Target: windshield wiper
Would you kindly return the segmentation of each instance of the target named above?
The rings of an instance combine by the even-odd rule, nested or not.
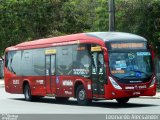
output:
[[[119,79],[123,79],[129,77],[134,77],[139,78],[141,76],[135,75],[127,75]],[[137,70],[129,70],[135,72],[143,73],[148,77],[150,77],[150,75],[145,72]]]
[[[119,79],[123,79],[127,77],[138,77],[134,75],[128,75],[126,76],[125,76]]]
[[[148,77],[149,77],[151,76],[147,73],[139,70],[129,70],[135,72],[143,73]]]

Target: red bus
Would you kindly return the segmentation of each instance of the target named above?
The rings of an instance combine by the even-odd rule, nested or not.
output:
[[[48,96],[53,96],[57,100],[61,101],[65,101],[72,97],[76,97],[79,105],[84,105],[93,100],[106,99],[110,100],[115,99],[120,103],[127,103],[130,98],[142,96],[152,96],[156,94],[156,89],[155,74],[153,64],[154,53],[147,43],[146,39],[137,35],[132,34],[128,33],[114,32],[91,32],[89,33],[83,33],[64,36],[43,39],[27,42],[22,43],[15,46],[10,47],[6,48],[5,55],[5,66],[4,70],[5,86],[5,90],[10,93],[19,94],[24,94],[26,101],[31,101],[41,97]]]

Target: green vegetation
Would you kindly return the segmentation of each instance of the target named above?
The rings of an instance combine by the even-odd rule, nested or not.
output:
[[[36,39],[68,34],[91,31],[108,31],[108,0],[0,0],[0,54],[2,55],[6,47],[14,45],[24,41],[28,41]],[[160,13],[159,15],[160,7],[160,0],[115,0],[116,4],[116,31],[129,32],[137,34],[146,37],[149,41],[154,47],[156,52],[160,54]]]

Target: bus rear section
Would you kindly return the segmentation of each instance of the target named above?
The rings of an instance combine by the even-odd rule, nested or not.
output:
[[[85,105],[93,100],[109,99],[107,100],[116,99],[120,103],[126,103],[130,98],[142,96],[153,96],[156,92],[156,88],[154,70],[152,61],[154,56],[149,48],[145,39],[139,36],[134,35],[125,33],[107,32],[96,32],[92,33],[87,33],[72,35],[68,37],[59,37],[51,39],[47,39],[24,43],[6,49],[5,58],[5,88],[7,92],[17,94],[24,94],[26,101],[33,101],[45,96],[50,96],[54,97],[59,101],[67,101],[71,97],[76,97],[79,105]],[[48,43],[43,45],[39,44],[44,42],[48,41]],[[58,43],[57,39],[62,41]],[[71,38],[75,40],[70,41]]]

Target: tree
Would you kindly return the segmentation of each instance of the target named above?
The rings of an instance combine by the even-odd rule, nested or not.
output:
[[[96,0],[70,0],[64,4],[63,8],[62,12],[63,10],[63,23],[61,28],[63,28],[59,31],[61,31],[68,34],[75,33],[83,32],[86,31],[90,31],[94,23],[93,23],[95,19],[95,13],[94,9],[96,5]]]
[[[90,31],[108,31],[108,0],[4,0],[0,2],[0,52],[2,55],[5,48],[22,42],[40,38],[51,37],[59,35],[69,34]],[[160,13],[159,15],[160,7],[160,1],[158,0],[115,0],[116,5],[116,31],[128,32],[137,34],[143,36],[149,40],[149,41],[154,47],[157,53],[160,53]]]
[[[95,9],[96,15],[96,19],[93,25],[92,29],[95,31],[108,31],[109,26],[108,22],[109,24],[109,18],[108,17],[109,15],[108,8],[109,10],[108,5],[108,0],[97,0],[97,5]]]
[[[160,13],[159,15],[160,7],[160,1],[158,0],[151,0],[153,1],[147,0],[131,0],[133,1],[127,0],[121,0],[116,3],[117,8],[116,21],[117,29],[120,31],[129,32],[133,33],[138,34],[145,37],[154,48],[156,52],[156,53],[160,53],[160,49],[159,48],[160,44],[159,39],[160,41]]]
[[[52,36],[55,36],[61,33],[57,32],[57,31],[61,25],[61,9],[63,5],[66,1],[64,0],[49,0],[51,1],[45,0],[42,1],[38,0],[7,0],[5,1],[1,1],[0,8],[0,13],[1,11],[0,18],[0,42],[1,46],[0,49],[0,53],[3,54],[4,49],[9,46],[12,46],[21,42],[36,39],[47,37],[52,34]]]

